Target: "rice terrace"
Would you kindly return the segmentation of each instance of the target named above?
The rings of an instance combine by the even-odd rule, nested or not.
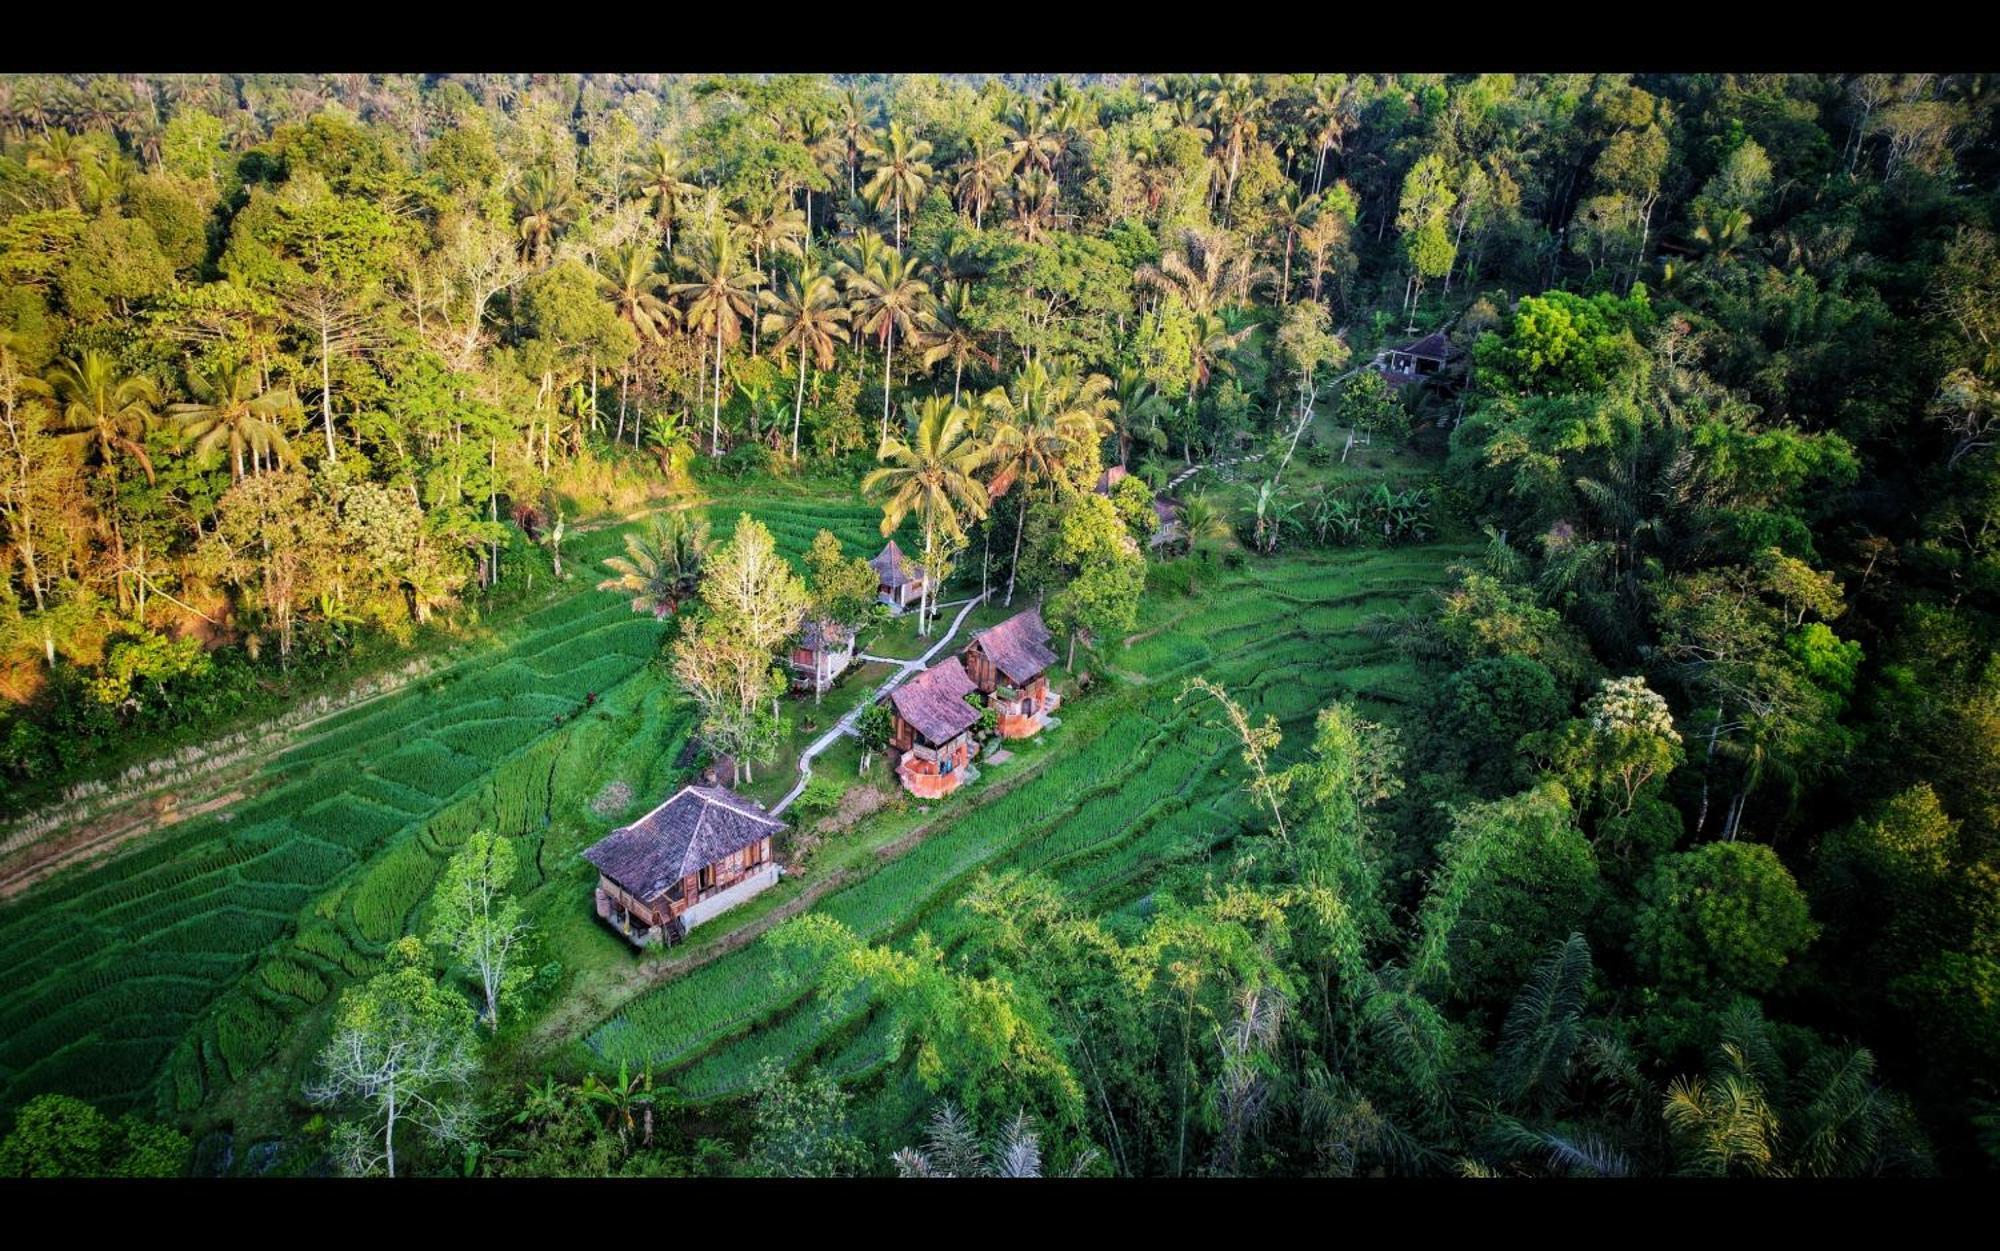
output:
[[[1995,660],[1996,160],[1989,75],[1495,75],[8,75],[0,89],[0,1177],[1840,1177],[1981,1175],[2000,1163],[2000,660]]]

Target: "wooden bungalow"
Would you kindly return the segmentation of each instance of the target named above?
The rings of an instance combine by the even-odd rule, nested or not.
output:
[[[756,802],[720,787],[690,784],[637,821],[616,830],[581,854],[601,871],[595,897],[597,914],[637,947],[677,941],[691,928],[775,884],[780,874],[771,852],[771,838],[786,827]]]
[[[1051,637],[1037,609],[1029,609],[975,635],[963,654],[964,666],[973,685],[981,694],[986,704],[997,711],[999,734],[1005,738],[1024,738],[1038,733],[1047,723],[1047,715],[1059,702],[1047,683],[1046,671],[1058,661],[1049,644]]]
[[[1412,342],[1389,348],[1376,359],[1373,366],[1392,387],[1399,387],[1413,382],[1428,384],[1454,381],[1457,366],[1466,354],[1440,330]]]
[[[811,619],[806,622],[790,652],[789,661],[793,689],[822,694],[853,661],[855,643],[855,630],[828,619]]]
[[[889,699],[894,718],[890,748],[898,754],[897,772],[908,792],[921,798],[937,798],[949,794],[978,773],[969,766],[974,749],[970,732],[981,714],[966,698],[976,690],[962,665],[956,657],[942,660],[891,692]]]
[[[908,559],[892,538],[879,555],[869,562],[878,577],[878,599],[899,613],[921,599],[925,585],[925,574],[921,567]]]

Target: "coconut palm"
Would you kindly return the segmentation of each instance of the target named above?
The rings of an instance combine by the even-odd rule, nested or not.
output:
[[[1296,185],[1287,183],[1280,191],[1271,206],[1272,224],[1284,239],[1284,258],[1279,290],[1280,302],[1290,303],[1292,290],[1290,276],[1293,253],[1302,231],[1308,227],[1319,211],[1320,203],[1316,197],[1304,195]]]
[[[1009,120],[1015,137],[1007,145],[1016,168],[1037,167],[1045,173],[1053,173],[1054,165],[1064,146],[1062,138],[1052,119],[1040,100],[1029,96],[1023,100],[1019,111]]]
[[[848,194],[851,199],[856,193],[856,171],[861,154],[873,146],[873,130],[868,120],[868,111],[857,89],[849,87],[843,89],[840,101],[840,110],[835,121],[837,133],[844,142],[846,167],[848,175]]]
[[[642,341],[659,343],[663,331],[672,327],[678,319],[677,309],[661,296],[669,276],[658,267],[658,255],[650,245],[636,242],[605,253],[597,274],[600,288],[613,305],[620,319],[630,325]]]
[[[1346,75],[1319,75],[1314,78],[1311,99],[1305,111],[1308,140],[1317,150],[1313,193],[1316,197],[1322,191],[1327,154],[1331,151],[1343,151],[1345,135],[1356,121],[1353,87]]]
[[[1168,412],[1168,405],[1153,382],[1137,366],[1125,366],[1113,385],[1112,396],[1117,406],[1115,411],[1120,465],[1129,469],[1129,452],[1135,436],[1145,437],[1151,442],[1164,436],[1158,421]]]
[[[1047,172],[1037,167],[1023,170],[1015,182],[1012,195],[1014,214],[1011,224],[1013,230],[1027,243],[1035,243],[1055,225],[1060,191],[1056,180]]]
[[[955,189],[961,212],[971,212],[977,228],[983,229],[983,214],[986,208],[1003,188],[1016,162],[1014,156],[1007,149],[991,147],[983,137],[974,137],[970,154],[960,163]]]
[[[848,291],[856,300],[856,329],[880,341],[884,354],[882,440],[887,443],[891,379],[896,338],[899,332],[906,340],[915,334],[920,321],[928,312],[934,298],[923,274],[924,267],[894,251],[884,252],[878,266],[864,271],[849,270]]]
[[[746,206],[741,218],[740,233],[742,240],[750,249],[753,267],[766,274],[767,290],[776,284],[776,260],[779,255],[803,256],[802,244],[806,234],[805,216],[802,211],[773,196],[767,195],[758,198]],[[757,321],[753,319],[752,354],[757,355],[760,349],[760,335]],[[766,257],[772,262],[770,270],[765,269]]]
[[[244,365],[191,374],[190,389],[197,398],[194,402],[173,404],[169,409],[183,436],[192,440],[195,455],[206,458],[227,446],[235,481],[245,476],[245,451],[250,453],[252,469],[296,460],[284,430],[283,419],[303,416],[299,399],[289,386],[260,391],[257,372]]]
[[[906,204],[913,207],[920,202],[925,188],[934,172],[927,160],[934,148],[927,140],[911,138],[900,122],[892,122],[883,143],[866,151],[870,180],[862,189],[863,195],[878,203],[885,197],[892,199],[895,207],[895,239],[897,247],[902,247],[903,237],[902,221]]]
[[[1178,505],[1177,517],[1183,541],[1189,554],[1193,554],[1207,543],[1223,541],[1231,537],[1232,531],[1225,513],[1204,495],[1188,497]]]
[[[1084,379],[1068,373],[1051,376],[1039,362],[1028,364],[1005,389],[995,388],[980,398],[992,431],[990,460],[995,471],[988,488],[991,498],[1001,498],[1018,483],[1027,491],[1062,479],[1066,463],[1082,447],[1101,439],[1112,427],[1104,412],[1111,380],[1095,373]],[[1011,606],[1017,576],[1020,548],[1031,497],[1024,495],[1016,530],[1006,601]]]
[[[798,362],[798,378],[794,406],[791,455],[795,462],[799,455],[799,431],[808,358],[822,371],[833,367],[836,343],[847,334],[851,313],[841,299],[834,280],[808,255],[795,275],[787,275],[777,290],[761,293],[762,327],[772,333],[780,351],[796,351]]]
[[[755,289],[762,281],[762,275],[745,261],[738,239],[720,212],[710,212],[706,228],[685,262],[693,280],[672,285],[672,295],[686,300],[686,322],[692,328],[714,335],[713,402],[710,455],[719,456],[719,426],[721,363],[725,346],[740,340],[743,319],[755,315]]]
[[[980,346],[977,331],[970,323],[971,300],[969,284],[960,282],[947,284],[924,318],[922,328],[926,343],[921,359],[926,369],[948,359],[954,366],[953,404],[960,402],[963,371],[968,360],[982,361],[989,369],[997,366],[997,357]]]
[[[974,475],[989,461],[988,447],[970,432],[967,409],[934,395],[922,403],[913,439],[884,438],[877,455],[883,466],[870,472],[860,484],[864,496],[883,496],[883,535],[891,535],[913,511],[920,516],[923,532],[924,602],[920,602],[919,633],[927,636],[939,579],[933,575],[934,557],[940,538],[956,546],[964,542],[964,523],[985,517],[989,495]]]
[[[1224,225],[1228,224],[1234,186],[1240,173],[1243,154],[1258,133],[1260,121],[1268,106],[1268,98],[1258,93],[1247,74],[1234,74],[1212,83],[1206,95],[1207,110],[1225,176],[1223,207]]]
[[[32,172],[43,174],[57,184],[71,208],[79,207],[78,187],[98,163],[93,152],[65,130],[49,131],[31,147],[26,158],[26,168]]]
[[[556,233],[573,220],[579,208],[579,202],[573,189],[561,183],[553,172],[544,167],[537,167],[527,171],[514,193],[514,203],[519,219],[519,235],[524,258],[539,266],[545,261]]]
[[[1197,315],[1244,304],[1253,286],[1276,276],[1268,267],[1257,266],[1226,231],[1189,226],[1184,230],[1176,248],[1165,251],[1157,265],[1141,265],[1134,274],[1138,283],[1178,297]]]
[[[99,349],[87,349],[79,355],[56,363],[45,380],[31,380],[27,390],[53,399],[57,403],[56,441],[59,446],[80,451],[86,464],[114,465],[120,452],[137,461],[151,483],[155,469],[140,441],[153,425],[160,396],[152,380],[142,375],[121,376],[115,359]]]
[[[700,188],[682,179],[680,157],[663,142],[655,141],[641,152],[629,171],[641,196],[652,209],[655,221],[662,234],[668,254],[673,252],[673,230],[683,205],[700,194]]]
[[[687,512],[675,511],[651,520],[644,535],[625,535],[626,555],[607,558],[603,563],[615,576],[602,580],[597,588],[629,594],[633,612],[649,612],[657,618],[669,616],[696,593],[703,565],[713,545],[707,521],[693,520]]]

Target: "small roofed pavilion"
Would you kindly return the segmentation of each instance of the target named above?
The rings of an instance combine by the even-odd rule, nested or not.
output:
[[[996,709],[998,731],[1003,738],[1031,737],[1047,725],[1047,716],[1059,702],[1047,682],[1046,672],[1058,659],[1049,644],[1051,636],[1037,608],[1031,608],[975,635],[962,656],[968,676],[989,707]]]
[[[921,798],[937,798],[950,793],[977,774],[970,765],[973,748],[970,732],[981,713],[966,700],[976,689],[956,656],[938,662],[891,692],[889,699],[894,718],[890,748],[898,754],[897,772],[908,792]]]
[[[869,562],[878,577],[878,599],[900,613],[916,602],[920,601],[924,592],[925,574],[921,567],[908,559],[892,538],[880,553]]]
[[[806,622],[790,652],[789,663],[794,689],[823,693],[850,664],[854,654],[855,631],[833,620],[816,618]]]
[[[786,826],[751,799],[717,786],[689,785],[637,821],[616,830],[581,854],[601,872],[595,895],[597,915],[638,947],[678,941],[685,931],[775,884],[780,874],[771,852],[771,839]]]

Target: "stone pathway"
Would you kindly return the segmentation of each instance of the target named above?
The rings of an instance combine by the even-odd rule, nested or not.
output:
[[[915,660],[906,660],[862,654],[859,659],[897,664],[900,668],[802,752],[798,762],[799,779],[794,788],[769,810],[774,816],[781,814],[798,798],[811,778],[811,762],[842,736],[853,733],[860,716],[871,706],[914,673],[922,670],[955,636],[966,618],[991,592],[983,592],[969,599],[955,602],[963,605],[946,634]],[[954,605],[941,603],[940,608]]]

